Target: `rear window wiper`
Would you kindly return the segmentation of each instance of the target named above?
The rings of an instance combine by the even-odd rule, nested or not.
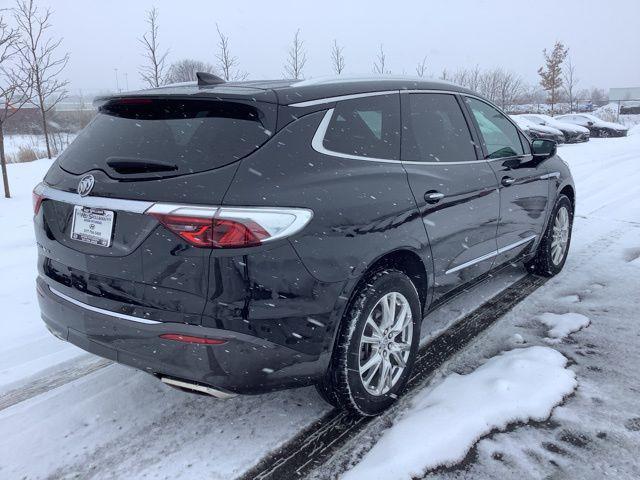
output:
[[[107,165],[119,174],[131,174],[151,172],[161,172],[178,170],[178,165],[167,162],[158,160],[117,157],[109,157],[106,161]]]

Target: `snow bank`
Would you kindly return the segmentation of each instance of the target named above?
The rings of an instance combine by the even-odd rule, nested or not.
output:
[[[454,464],[463,460],[470,448],[483,436],[496,429],[502,429],[514,422],[540,421],[548,418],[553,408],[577,387],[577,383],[574,372],[566,368],[567,359],[560,353],[548,347],[535,346],[508,351],[492,358],[473,372],[466,375],[452,374],[433,390],[424,391],[415,397],[410,408],[393,427],[389,429],[359,463],[342,478],[349,480],[358,479],[410,479],[438,466]]]
[[[588,326],[590,322],[589,318],[584,315],[577,313],[570,312],[563,314],[545,313],[539,317],[540,321],[548,327],[550,328],[548,335],[554,339],[560,340],[577,331]]]
[[[618,106],[617,102],[611,102],[593,111],[592,114],[603,120],[622,124],[628,127],[632,127],[636,125],[640,124],[640,114],[622,114],[618,115],[619,106]]]
[[[13,383],[85,352],[70,344],[59,340],[49,333],[40,317],[35,286],[37,249],[35,244],[31,195],[32,188],[41,180],[51,164],[51,160],[44,159],[28,163],[12,164],[7,166],[12,198],[6,200],[0,192],[0,303],[2,310],[0,317],[2,324],[4,340],[0,347],[0,392]]]

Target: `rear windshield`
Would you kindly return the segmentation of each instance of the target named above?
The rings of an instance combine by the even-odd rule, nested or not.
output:
[[[267,103],[226,101],[192,100],[132,98],[112,101],[102,106],[94,119],[79,135],[60,157],[59,166],[72,173],[80,174],[93,169],[101,169],[112,177],[173,176],[217,168],[239,160],[257,149],[270,138],[275,127],[276,117],[276,107]]]

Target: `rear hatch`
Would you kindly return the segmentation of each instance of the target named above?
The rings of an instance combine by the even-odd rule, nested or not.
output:
[[[274,104],[246,99],[209,99],[132,97],[107,100],[96,117],[57,160],[46,176],[44,185],[39,188],[44,198],[35,219],[37,238],[40,249],[39,272],[53,290],[95,307],[152,320],[198,323],[206,301],[210,249],[196,247],[167,229],[145,211],[156,202],[208,206],[220,204],[237,166],[237,161],[252,153],[271,137],[276,125],[276,108]],[[79,194],[84,189],[90,190],[86,197]]]

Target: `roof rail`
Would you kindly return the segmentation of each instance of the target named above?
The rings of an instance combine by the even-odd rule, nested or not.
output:
[[[196,72],[197,82],[198,80],[198,86],[205,86],[216,85],[226,83],[225,80],[213,74],[206,72]]]

